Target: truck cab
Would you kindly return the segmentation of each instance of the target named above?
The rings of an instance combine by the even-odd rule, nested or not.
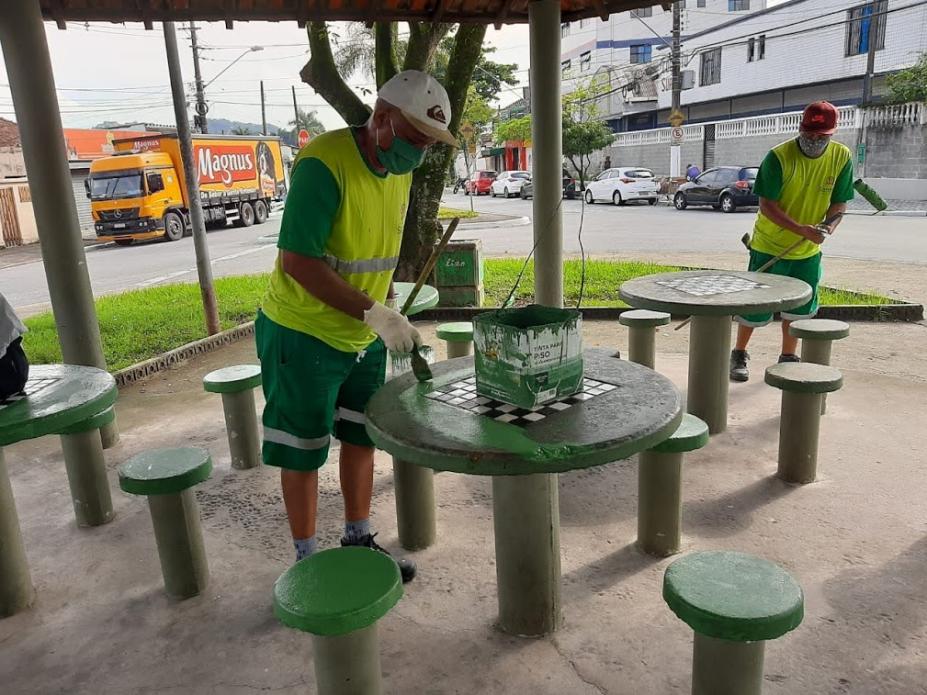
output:
[[[90,168],[90,175],[85,183],[87,194],[90,199],[96,234],[100,239],[125,244],[133,241],[164,237],[174,241],[184,235],[186,226],[184,214],[167,214],[185,207],[178,173],[168,153],[156,151],[150,152],[118,154],[93,161]]]

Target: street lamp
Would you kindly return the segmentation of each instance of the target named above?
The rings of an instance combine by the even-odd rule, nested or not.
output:
[[[194,63],[194,67],[196,82],[196,101],[194,121],[196,127],[204,134],[207,132],[206,114],[208,113],[208,106],[205,100],[205,89],[209,86],[241,59],[250,53],[263,50],[263,47],[255,45],[249,48],[232,61],[209,81],[204,85],[200,74],[199,63],[199,54],[197,46],[195,30],[191,21],[191,35],[193,47]]]
[[[204,85],[203,89],[207,88],[236,63],[250,53],[255,52],[262,51],[264,47],[255,45],[249,48],[231,62],[208,82]]]

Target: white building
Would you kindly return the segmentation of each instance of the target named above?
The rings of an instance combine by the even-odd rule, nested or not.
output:
[[[672,42],[672,13],[658,6],[613,14],[605,22],[595,17],[561,25],[561,63],[565,90],[596,75],[608,80],[610,95],[600,104],[600,114],[617,131],[650,128],[656,126],[658,80],[670,70],[668,45]],[[765,8],[767,0],[685,0],[682,15],[682,37],[698,33],[734,18],[742,18]]]

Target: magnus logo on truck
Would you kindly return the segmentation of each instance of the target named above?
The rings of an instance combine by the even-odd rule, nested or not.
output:
[[[194,148],[200,176],[200,182],[209,183],[221,183],[230,188],[234,181],[253,180],[256,174],[254,149],[246,146],[224,146],[220,147],[198,146]]]

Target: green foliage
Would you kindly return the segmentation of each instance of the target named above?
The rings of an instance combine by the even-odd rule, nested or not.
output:
[[[889,91],[888,100],[893,103],[900,103],[912,101],[927,101],[927,53],[923,53],[915,65],[890,75],[886,78]]]
[[[469,219],[478,217],[478,213],[473,211],[454,208],[440,207],[438,213],[438,219],[443,221],[452,219],[456,217],[463,219]]]
[[[522,117],[503,122],[496,126],[494,134],[494,138],[497,143],[509,141],[521,141],[530,142],[532,133],[532,122],[530,114]]]
[[[562,123],[562,143],[563,155],[570,161],[580,178],[580,185],[584,188],[587,173],[591,162],[590,158],[591,154],[608,146],[612,141],[613,135],[607,125],[602,121],[575,121],[565,116]]]
[[[486,58],[496,51],[495,47],[484,47],[481,50],[479,58],[471,79],[471,83],[478,95],[486,102],[491,102],[497,100],[504,86],[515,86],[519,81],[516,76],[518,64],[501,64]],[[454,43],[454,36],[448,36],[442,40],[435,57],[435,64],[433,72],[436,78],[443,82],[443,77],[446,71],[448,58]]]
[[[250,128],[241,126],[236,127],[231,129],[230,133],[234,135],[245,136],[252,135],[254,134]]]

